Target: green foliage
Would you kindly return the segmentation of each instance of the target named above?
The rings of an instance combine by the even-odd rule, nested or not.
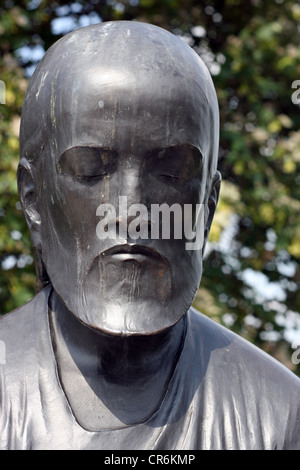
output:
[[[220,166],[223,178],[220,202],[211,233],[202,283],[194,304],[206,314],[225,324],[286,362],[292,369],[291,350],[287,350],[287,323],[290,330],[299,325],[300,298],[299,288],[300,276],[299,264],[300,252],[300,119],[299,106],[291,101],[293,80],[300,80],[300,59],[299,36],[300,6],[295,0],[252,0],[248,2],[237,0],[210,1],[184,0],[72,1],[24,0],[17,3],[12,0],[5,0],[0,8],[0,79],[6,83],[6,105],[0,105],[0,263],[0,312],[4,313],[27,301],[34,293],[34,266],[28,231],[19,206],[15,175],[18,159],[18,126],[27,77],[35,60],[20,53],[20,48],[28,47],[32,51],[45,50],[65,32],[92,22],[123,19],[145,21],[159,25],[181,36],[204,58],[215,82],[221,113]],[[69,29],[62,31],[59,21],[66,19]],[[253,284],[248,275],[254,272]]]

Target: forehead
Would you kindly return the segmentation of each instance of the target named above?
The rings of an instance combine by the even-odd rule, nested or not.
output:
[[[117,22],[84,28],[64,37],[50,48],[33,76],[24,101],[21,126],[21,153],[27,157],[36,152],[36,147],[41,148],[41,139],[46,149],[50,147],[52,156],[60,155],[68,148],[83,145],[94,145],[102,147],[120,146],[119,150],[136,151],[145,147],[166,147],[179,144],[190,144],[198,147],[203,155],[209,154],[209,146],[218,133],[218,110],[215,93],[211,78],[204,64],[195,52],[181,40],[168,32],[154,26],[133,22]]]
[[[200,148],[204,153],[209,144],[207,138],[211,121],[207,100],[198,84],[178,75],[160,75],[142,70],[138,72],[115,68],[110,70],[92,67],[85,75],[78,74],[71,85],[65,88],[58,88],[53,94],[54,110],[52,116],[52,127],[56,142],[57,153],[61,154],[66,148],[82,145],[95,145],[127,152],[147,149],[188,143]]]

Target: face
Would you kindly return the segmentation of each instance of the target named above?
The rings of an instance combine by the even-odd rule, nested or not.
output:
[[[75,73],[72,80],[72,86],[60,91],[61,84],[52,90],[52,132],[47,147],[42,169],[44,176],[38,190],[38,209],[41,219],[41,239],[43,259],[54,289],[68,307],[83,323],[106,333],[122,335],[154,334],[172,326],[186,313],[196,293],[202,275],[202,250],[188,250],[183,223],[181,236],[175,235],[172,216],[169,223],[161,216],[159,224],[159,237],[154,237],[150,230],[158,221],[153,219],[154,209],[163,204],[169,208],[175,203],[181,211],[182,218],[194,231],[197,223],[199,204],[206,204],[208,183],[207,162],[209,156],[210,116],[200,86],[174,74],[168,76],[143,70],[133,74],[128,67],[91,68],[88,74]],[[170,235],[162,236],[162,224],[170,226]],[[192,209],[189,218],[184,215],[186,204]],[[139,239],[132,234],[144,233]]]

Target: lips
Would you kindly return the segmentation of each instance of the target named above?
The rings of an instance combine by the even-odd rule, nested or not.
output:
[[[124,244],[126,245],[117,245],[108,249],[101,253],[101,256],[126,255],[141,255],[155,258],[161,260],[159,261],[164,260],[164,257],[157,252],[157,251],[152,248],[141,245],[136,244],[134,245]]]
[[[135,244],[126,244],[122,245],[116,245],[100,253],[95,257],[88,270],[87,273],[89,273],[99,265],[99,263],[112,262],[130,261],[130,260],[138,262],[143,264],[149,262],[150,262],[152,266],[155,265],[159,268],[159,266],[169,266],[167,259],[158,252],[152,248],[146,246]]]

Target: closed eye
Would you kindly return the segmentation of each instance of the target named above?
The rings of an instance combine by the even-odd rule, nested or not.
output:
[[[177,175],[167,174],[163,174],[159,175],[160,177],[174,179],[179,179],[181,178]]]
[[[151,150],[148,155],[147,162],[147,168],[149,173],[167,183],[172,185],[177,184],[184,184],[189,182],[193,183],[198,180],[202,173],[203,160],[203,156],[198,148],[188,144],[182,144],[168,147],[161,149],[160,148]]]
[[[57,168],[58,173],[72,177],[74,181],[87,185],[92,186],[106,177],[114,173],[116,166],[116,162],[117,160],[114,152],[104,148],[88,146],[81,147],[75,147],[68,149],[60,156]]]
[[[99,180],[100,180],[106,176],[107,176],[107,173],[100,173],[102,174],[88,175],[76,175],[75,178],[77,181],[82,182],[96,182]]]

